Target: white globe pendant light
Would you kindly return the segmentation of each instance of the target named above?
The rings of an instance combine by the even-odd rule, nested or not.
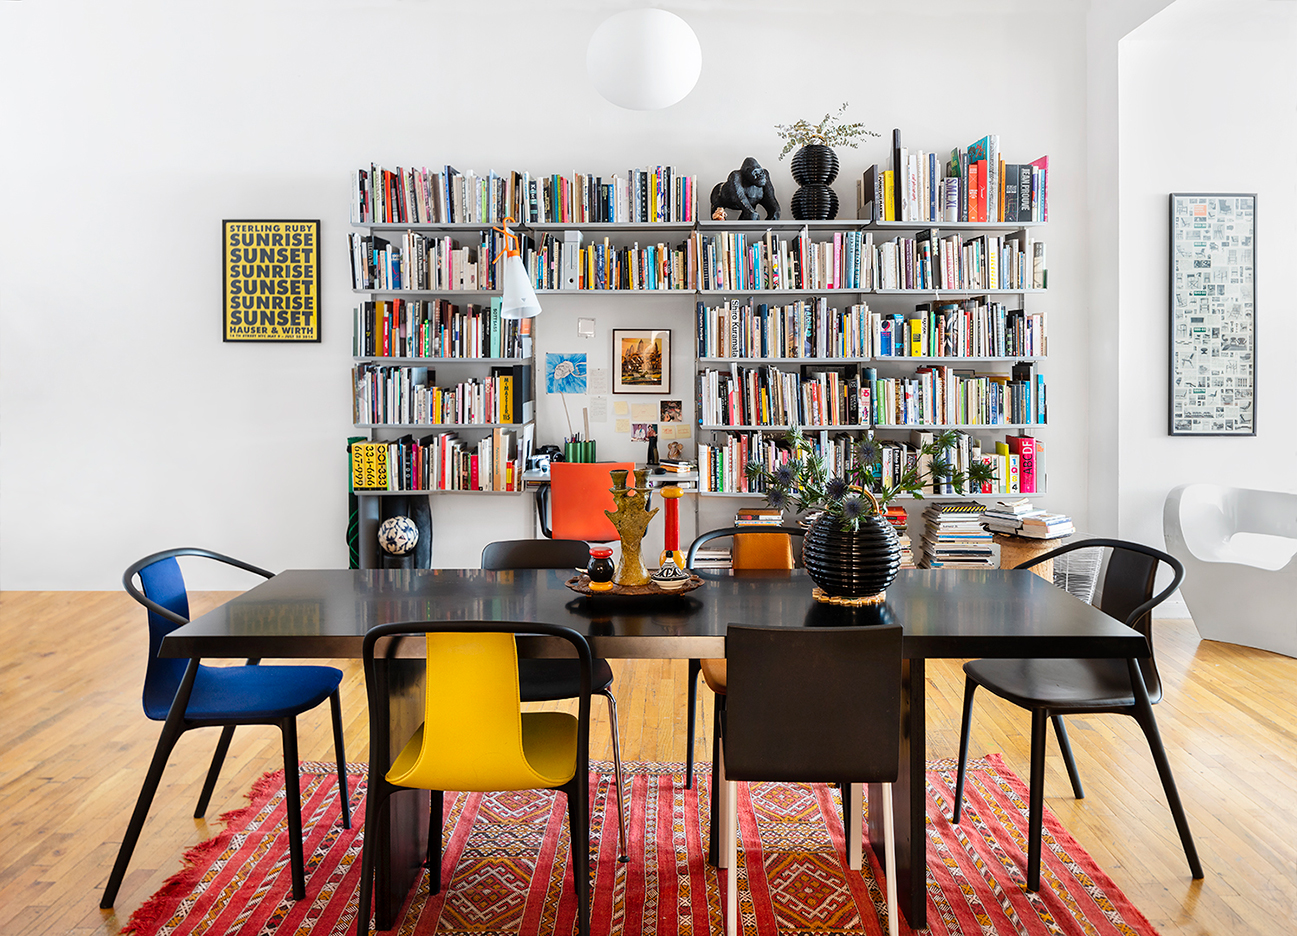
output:
[[[600,24],[591,37],[587,52],[587,70],[597,91],[611,103],[631,110],[655,110],[671,106],[686,97],[696,84],[701,71],[701,48],[696,35],[683,18],[664,10],[648,8],[626,11],[613,15]]]

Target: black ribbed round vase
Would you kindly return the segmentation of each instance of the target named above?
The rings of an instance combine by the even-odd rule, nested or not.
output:
[[[839,164],[836,154],[830,147],[819,144],[810,144],[800,148],[792,157],[791,174],[800,187],[793,194],[790,205],[794,218],[798,220],[831,220],[835,218],[839,207],[838,197],[830,186],[838,174]]]
[[[810,185],[814,184],[829,185],[835,180],[839,170],[839,162],[835,153],[830,147],[819,144],[809,144],[802,147],[793,155],[791,163],[791,173],[794,180],[800,185]]]
[[[858,529],[852,533],[839,529],[836,519],[824,515],[813,522],[804,536],[802,555],[807,574],[818,585],[826,600],[843,600],[847,603],[882,599],[883,592],[896,577],[900,568],[900,545],[896,534],[890,523],[876,512],[860,519]]]

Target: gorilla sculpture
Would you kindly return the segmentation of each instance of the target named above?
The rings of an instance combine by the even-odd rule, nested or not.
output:
[[[731,208],[741,211],[739,220],[758,220],[757,206],[765,208],[767,220],[777,220],[780,216],[780,208],[768,172],[752,157],[747,157],[740,168],[731,172],[725,182],[717,184],[712,191],[710,201],[713,218],[718,208]]]

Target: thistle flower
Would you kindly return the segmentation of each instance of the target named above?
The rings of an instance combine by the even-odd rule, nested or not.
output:
[[[774,482],[782,487],[786,487],[791,484],[794,479],[794,469],[786,464],[778,467],[773,473],[773,478]]]
[[[766,494],[767,503],[771,507],[778,509],[784,509],[788,504],[790,499],[786,491],[777,487],[772,487]]]
[[[865,511],[865,504],[859,497],[854,497],[845,501],[842,505],[842,516],[845,521],[855,521],[859,519]]]
[[[878,461],[881,456],[881,447],[878,442],[871,438],[865,438],[860,442],[858,450],[861,462],[865,464],[872,464]]]
[[[828,498],[835,500],[842,498],[848,492],[848,485],[846,480],[840,477],[833,477],[828,480],[825,489],[825,493]]]

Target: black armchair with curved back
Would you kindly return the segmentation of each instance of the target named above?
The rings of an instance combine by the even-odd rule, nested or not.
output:
[[[1113,713],[1135,717],[1148,742],[1194,879],[1204,876],[1151,706],[1162,698],[1162,686],[1153,655],[1152,610],[1179,587],[1185,572],[1180,562],[1162,551],[1136,543],[1116,539],[1094,538],[1066,544],[1016,566],[1022,570],[1080,549],[1102,548],[1111,550],[1097,608],[1138,631],[1148,640],[1148,659],[983,659],[964,664],[966,678],[953,823],[960,821],[974,693],[979,686],[1032,713],[1028,858],[1027,877],[1029,890],[1039,890],[1046,722],[1053,723],[1076,799],[1084,796],[1063,719],[1064,715]],[[1171,582],[1155,594],[1155,579],[1161,564],[1172,570]]]
[[[712,540],[731,537],[753,540],[757,534],[784,534],[788,545],[786,549],[763,549],[749,550],[746,554],[737,549],[733,554],[733,567],[737,569],[790,569],[796,566],[796,553],[791,547],[791,536],[804,536],[805,529],[795,526],[751,525],[721,528],[701,533],[691,544],[686,555],[685,568],[692,568],[701,547]],[[687,725],[686,788],[693,788],[694,749],[696,733],[696,715],[698,680],[703,668],[703,661],[691,658],[688,662],[687,687]],[[717,683],[714,677],[711,681],[713,690],[723,691],[723,682]]]
[[[483,569],[490,571],[521,569],[559,569],[572,570],[585,567],[589,559],[589,546],[585,541],[557,539],[493,541],[483,548],[481,560]],[[523,702],[547,702],[577,697],[580,681],[578,661],[574,659],[540,659],[518,658],[520,695]],[[619,833],[619,860],[627,861],[627,837],[616,699],[612,691],[614,675],[606,659],[596,658],[593,662],[591,693],[605,697],[608,706],[614,762],[614,781],[618,807]]]

